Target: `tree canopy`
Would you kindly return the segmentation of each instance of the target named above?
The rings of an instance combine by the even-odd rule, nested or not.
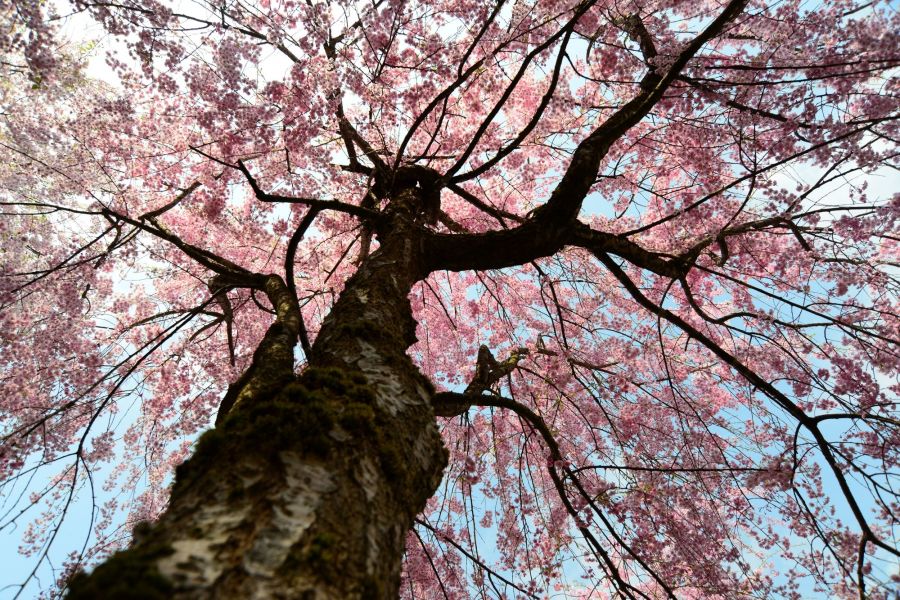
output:
[[[378,447],[378,472],[422,492],[404,505],[416,519],[406,537],[399,592],[405,598],[888,598],[900,588],[900,196],[897,191],[900,16],[895,3],[862,0],[74,0],[0,5],[0,528],[25,531],[22,552],[30,554],[35,569],[14,582],[13,592],[52,567],[60,594],[74,573],[136,539],[145,524],[179,509],[169,501],[174,469],[192,454],[197,436],[218,421],[217,431],[254,431],[276,447],[284,434],[278,419],[302,424],[293,430],[310,465]],[[440,472],[444,458],[422,459],[422,474],[406,477],[414,449],[436,425],[449,459],[433,496],[427,473]],[[275,419],[245,407],[280,393],[308,412]],[[83,542],[61,566],[59,533],[65,522],[82,518]],[[323,533],[303,542],[305,560],[327,562],[341,544]],[[97,38],[87,46],[64,43],[74,27],[90,28]],[[319,386],[339,398],[365,398],[314,409]],[[104,81],[86,73],[87,54],[106,61]],[[405,430],[407,445],[389,452],[386,437]]]

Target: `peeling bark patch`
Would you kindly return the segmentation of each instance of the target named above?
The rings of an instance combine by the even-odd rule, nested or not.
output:
[[[422,399],[423,403],[430,403],[431,399],[431,395],[422,385],[418,384],[415,387],[417,395]]]
[[[189,526],[192,534],[191,538],[174,540],[170,543],[174,552],[158,562],[159,572],[182,587],[206,587],[218,578],[225,566],[219,558],[217,548],[229,540],[232,530],[246,519],[250,512],[250,506],[245,503],[240,507],[217,504],[211,507],[197,509]]]
[[[368,501],[372,501],[376,496],[380,487],[380,477],[375,465],[370,459],[366,458],[358,462],[355,475],[357,481],[360,485],[364,492]]]
[[[267,523],[257,530],[254,545],[244,554],[243,565],[247,572],[255,576],[274,577],[276,570],[284,564],[290,552],[316,520],[316,513],[324,498],[336,488],[330,471],[323,466],[306,462],[298,453],[284,452],[280,456],[285,469],[284,487],[272,498],[273,512]]]
[[[358,462],[355,472],[355,478],[364,492],[369,506],[374,506],[373,502],[383,491],[383,483],[377,468],[372,460],[367,457]],[[375,518],[371,514],[366,525],[366,572],[371,573],[376,572],[378,560],[383,560],[384,555],[382,552],[380,540],[384,538],[383,524],[380,519]]]
[[[385,363],[380,352],[374,346],[363,340],[357,339],[360,350],[355,363],[364,374],[369,382],[377,388],[376,400],[379,408],[394,416],[403,411],[406,407],[415,403],[406,399],[406,388],[398,375],[396,370]]]
[[[284,452],[279,455],[283,468],[283,478],[276,490],[266,495],[263,506],[268,506],[270,510],[260,510],[261,506],[250,490],[246,492],[239,504],[219,505],[214,509],[204,508],[197,510],[191,522],[183,525],[194,534],[191,538],[171,542],[172,554],[161,559],[158,564],[160,573],[174,582],[181,591],[205,588],[216,585],[236,565],[255,582],[252,593],[244,598],[279,598],[284,582],[278,571],[288,561],[292,549],[299,543],[316,521],[316,514],[327,495],[335,490],[332,473],[322,465],[309,463],[298,452]],[[254,525],[249,531],[245,526],[249,523]]]

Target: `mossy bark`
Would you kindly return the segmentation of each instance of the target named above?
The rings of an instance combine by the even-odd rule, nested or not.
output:
[[[273,386],[251,377],[231,395],[237,401],[217,427],[203,435],[192,458],[178,468],[168,510],[127,549],[71,583],[69,598],[397,598],[404,542],[414,518],[437,488],[447,460],[430,403],[432,388],[405,353],[415,339],[415,327],[407,296],[412,285],[424,275],[421,244],[417,242],[410,213],[400,210],[393,214],[392,235],[359,267],[323,325],[309,358],[310,367],[297,377],[283,378],[284,365],[271,369],[268,360],[285,361],[283,348],[270,357],[261,347],[254,359],[256,372],[278,380]],[[271,328],[267,338],[279,341],[290,328],[283,318]]]

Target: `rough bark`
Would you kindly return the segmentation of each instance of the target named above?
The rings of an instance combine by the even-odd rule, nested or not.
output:
[[[392,233],[351,278],[321,330],[309,358],[310,367],[297,378],[284,371],[297,335],[290,316],[295,314],[289,298],[254,356],[253,365],[228,395],[233,406],[216,427],[201,438],[193,457],[178,469],[169,507],[157,523],[137,530],[133,546],[72,582],[69,598],[397,598],[405,536],[438,484],[447,460],[430,403],[433,390],[404,352],[415,341],[415,326],[407,296],[413,283],[424,275],[422,250],[413,221],[419,200],[414,189],[396,199],[386,224]],[[265,289],[275,304],[284,283],[273,277],[265,279]]]

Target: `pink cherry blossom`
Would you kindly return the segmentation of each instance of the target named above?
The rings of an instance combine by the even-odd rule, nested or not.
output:
[[[6,502],[0,529],[17,529],[34,571],[3,581],[21,593],[88,597],[121,558],[167,548],[143,561],[169,594],[227,597],[240,593],[403,598],[885,598],[897,590],[898,426],[900,197],[896,192],[900,15],[888,2],[612,0],[302,2],[295,0],[218,3],[70,1],[0,5],[0,431],[0,492]],[[98,48],[71,43],[74,24],[88,22],[105,36]],[[82,545],[68,548],[60,532],[81,519]]]

